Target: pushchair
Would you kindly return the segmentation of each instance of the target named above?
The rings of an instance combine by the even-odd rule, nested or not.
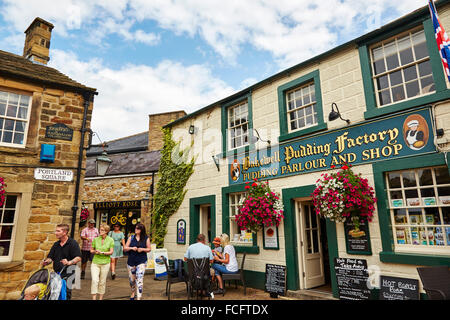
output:
[[[65,286],[63,285],[63,281],[59,274],[46,268],[41,268],[31,274],[26,283],[21,293],[19,300],[24,300],[25,290],[32,285],[40,283],[43,284],[44,292],[38,296],[37,300],[60,300],[61,292],[63,290],[65,290]]]

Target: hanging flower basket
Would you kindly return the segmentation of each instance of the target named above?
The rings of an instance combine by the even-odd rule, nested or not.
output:
[[[82,221],[86,221],[89,217],[89,213],[90,215],[88,208],[85,207],[81,209],[80,220]]]
[[[374,189],[368,184],[368,180],[353,172],[350,165],[343,165],[339,171],[328,174],[322,174],[320,179],[316,180],[316,188],[312,194],[316,214],[337,222],[344,222],[348,219],[351,219],[354,225],[353,233],[358,235],[360,222],[365,221],[371,221],[375,210],[374,204],[377,200],[374,194]],[[330,167],[335,169],[335,166]]]
[[[0,207],[2,207],[5,201],[5,194],[6,192],[5,187],[7,186],[4,180],[4,178],[0,177]]]
[[[257,232],[265,226],[278,226],[283,218],[283,206],[279,194],[272,192],[267,182],[264,183],[258,182],[256,178],[253,183],[247,182],[245,188],[247,192],[246,196],[239,202],[238,214],[235,216],[238,226],[251,232]]]

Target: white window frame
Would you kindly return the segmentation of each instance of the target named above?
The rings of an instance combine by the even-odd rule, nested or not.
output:
[[[442,166],[434,166],[432,167],[427,167],[386,172],[385,175],[387,190],[392,230],[395,252],[412,253],[450,255],[450,245],[447,241],[446,228],[450,228],[450,224],[444,224],[443,213],[441,208],[445,207],[450,208],[450,204],[442,204],[438,193],[438,187],[450,187],[450,182],[447,184],[437,184],[434,169]],[[397,228],[404,228],[407,233],[405,236],[412,240],[411,228],[417,228],[419,233],[419,242],[423,241],[420,228],[425,229],[426,241],[427,245],[421,244],[402,244],[398,243],[397,232]],[[411,223],[409,211],[405,215],[407,219],[406,223],[396,223],[394,212],[396,209],[401,210],[415,209],[416,210],[421,209],[421,220],[424,222],[417,224]],[[425,224],[426,218],[425,208],[438,208],[441,225],[433,224]],[[429,230],[433,231],[438,227],[442,229],[444,244],[441,246],[429,244]],[[436,201],[436,205],[425,205],[420,190],[433,187]],[[433,184],[424,186],[419,185],[419,180],[418,171],[431,169]],[[417,207],[409,205],[405,194],[406,190],[417,190],[418,196],[420,203]],[[414,172],[416,183],[416,187],[404,187],[402,175],[405,172]],[[391,192],[402,192],[403,206],[396,206],[392,205]],[[391,188],[389,184],[389,174],[399,174],[401,186],[400,188]]]
[[[318,121],[317,102],[315,90],[315,85],[314,81],[312,81],[292,89],[286,92],[286,108],[288,132],[290,133],[302,130],[318,125]],[[302,101],[302,105],[298,107],[294,107],[293,109],[289,110],[289,103],[298,100],[297,94],[299,94]],[[303,117],[305,125],[301,127],[298,125],[300,117],[297,117],[297,112],[303,109]],[[303,94],[303,90],[308,88],[309,92],[308,93],[310,100],[307,104],[303,104],[304,95]],[[306,119],[308,116],[312,116],[313,120],[312,124],[306,124]],[[306,115],[306,110],[309,106],[313,109],[311,115]],[[298,128],[292,130],[291,125],[293,121],[296,121]],[[311,89],[313,90],[315,99],[313,101],[311,98]],[[291,120],[290,115],[294,112],[294,120]],[[293,99],[289,99],[291,94],[292,94]]]
[[[235,218],[235,214],[239,212],[238,211],[239,201],[247,194],[244,192],[239,192],[237,193],[230,193],[229,196],[229,208],[230,216],[229,214],[230,233],[229,238],[230,236],[230,242],[232,245],[241,246],[252,246],[253,244],[253,237],[254,235],[252,233],[252,238],[251,240],[247,242],[241,241],[235,241],[234,239],[234,235],[237,234],[238,226]]]
[[[227,131],[228,131],[229,150],[232,150],[244,147],[250,144],[249,139],[250,139],[249,116],[248,102],[246,99],[245,101],[241,101],[241,102],[227,108],[227,121],[228,127]],[[238,125],[231,126],[231,121],[234,120],[234,124],[236,119],[236,118],[231,119],[230,117],[231,111],[232,110],[240,108],[245,105],[246,107],[246,122],[241,123]],[[232,147],[232,142],[233,138],[231,134],[233,130],[237,130],[240,126],[241,128],[245,125],[247,125],[247,131],[245,135],[243,132],[238,137],[242,137],[243,143],[243,144],[238,146]],[[244,142],[244,138],[246,134],[247,136],[247,142]]]
[[[4,225],[9,226],[13,226],[13,229],[11,237],[9,253],[8,256],[0,256],[0,263],[3,262],[11,262],[13,257],[17,227],[17,223],[19,214],[20,203],[21,199],[20,194],[5,194],[6,198],[8,196],[15,196],[17,197],[15,210],[14,219],[13,223],[9,223]],[[6,203],[6,199],[5,198],[5,202],[3,205],[0,209],[2,214],[2,216],[0,220],[0,232],[1,234],[1,229],[4,224],[3,225],[3,212],[5,208]]]
[[[5,115],[0,115],[0,118],[3,119],[3,123],[7,120],[21,121],[26,123],[25,124],[23,144],[17,144],[12,142],[10,143],[6,142],[2,142],[3,135],[3,131],[4,124],[2,128],[0,128],[2,131],[0,135],[0,146],[8,147],[23,148],[23,150],[26,146],[29,126],[31,111],[32,99],[32,95],[29,95],[21,93],[10,91],[0,90],[0,93],[4,93],[8,94],[5,110]],[[25,96],[29,97],[29,100],[27,108],[27,115],[26,119],[14,117],[6,116],[10,94],[16,94],[20,96]],[[17,107],[20,108],[20,99]]]
[[[389,43],[394,42],[396,46],[396,50],[400,64],[401,64],[398,47],[398,40],[403,38],[408,35],[412,42],[412,35],[421,31],[425,32],[423,27],[417,27],[379,42],[369,47],[370,62],[372,73],[372,79],[375,92],[377,107],[382,108],[406,101],[429,95],[436,93],[436,88],[432,91],[423,93],[422,91],[420,79],[431,76],[421,77],[418,70],[418,64],[428,61],[431,63],[430,53],[428,51],[428,56],[417,60],[416,59],[415,53],[412,46],[413,61],[404,65],[401,65],[391,70],[386,70],[383,72],[375,75],[374,58],[374,54],[373,50],[377,48],[382,47]],[[389,74],[411,67],[412,66],[416,66],[417,77],[415,80],[411,80],[407,82],[404,81],[403,72],[401,72],[402,76],[402,85],[405,95],[405,99],[394,101],[391,93],[391,102],[381,105],[380,101],[379,92],[387,90],[391,91],[393,87],[397,87],[401,85],[391,86]],[[406,84],[413,82],[418,80],[420,93],[420,94],[407,98]],[[383,89],[379,89],[377,83],[377,79],[386,75],[388,76],[388,87]],[[436,84],[433,72],[432,71],[433,82],[435,86]],[[383,52],[383,58],[386,62],[386,56]],[[426,45],[426,35],[424,34]]]

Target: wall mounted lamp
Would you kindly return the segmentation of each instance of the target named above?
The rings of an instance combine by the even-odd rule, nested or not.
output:
[[[195,129],[194,125],[190,125],[189,130],[189,134],[192,134],[190,135],[194,134],[195,130]]]
[[[347,122],[347,124],[350,124],[350,120],[348,119],[343,119],[337,106],[336,103],[332,103],[332,110],[329,115],[329,121],[333,121],[339,118],[342,120]],[[336,111],[335,112],[334,107],[336,107]]]
[[[255,129],[254,128],[252,129],[256,132],[257,136],[252,136],[252,143],[256,143],[258,140],[262,140],[260,141],[268,143],[269,146],[271,143],[271,141],[269,140],[263,140],[260,136],[259,132]]]
[[[219,160],[220,159],[216,156],[212,155],[213,160],[216,166],[218,171],[220,171]]]

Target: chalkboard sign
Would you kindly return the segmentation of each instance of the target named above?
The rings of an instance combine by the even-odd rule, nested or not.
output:
[[[353,222],[349,219],[347,219],[344,224],[345,237],[346,241],[346,248],[348,254],[355,254],[372,255],[371,247],[370,242],[370,237],[368,223],[367,221],[360,221],[359,231],[355,231]]]
[[[367,286],[368,275],[367,264],[367,260],[344,258],[334,258],[334,266],[338,288],[339,298],[345,300],[367,300],[370,296],[370,291]]]
[[[414,279],[403,278],[384,276],[380,276],[380,291],[379,300],[419,300],[419,281]]]
[[[46,127],[46,133],[45,137],[47,138],[63,140],[72,141],[73,137],[73,129],[70,128],[66,125],[61,123],[57,123],[53,125],[51,125]]]
[[[271,296],[282,295],[284,296],[286,291],[286,268],[285,266],[270,264],[266,264],[265,281],[265,291],[271,293]]]

